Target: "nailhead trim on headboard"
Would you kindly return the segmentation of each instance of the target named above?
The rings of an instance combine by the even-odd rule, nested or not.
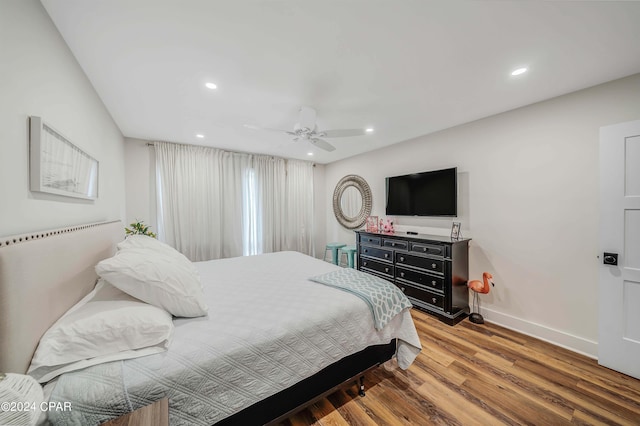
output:
[[[0,248],[33,240],[45,238],[66,233],[69,233],[94,227],[116,222],[118,221],[110,221],[108,222],[102,222],[80,225],[52,230],[14,236],[4,237],[0,237]]]

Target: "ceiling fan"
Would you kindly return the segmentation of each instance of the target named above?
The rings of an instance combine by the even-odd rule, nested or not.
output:
[[[334,151],[335,147],[321,138],[329,138],[346,137],[361,136],[366,134],[372,130],[366,129],[338,129],[321,131],[317,129],[316,122],[316,110],[310,107],[302,106],[299,111],[299,119],[292,131],[260,127],[252,125],[245,124],[244,127],[255,130],[260,130],[285,133],[294,137],[292,141],[308,141],[315,146],[329,152]]]

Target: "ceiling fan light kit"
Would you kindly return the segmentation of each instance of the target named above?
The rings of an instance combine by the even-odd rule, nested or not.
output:
[[[294,137],[293,140],[296,142],[303,141],[308,141],[314,146],[325,151],[330,152],[334,151],[336,148],[328,142],[320,138],[332,138],[361,136],[373,132],[372,128],[364,129],[338,129],[319,131],[316,124],[316,110],[310,107],[302,106],[299,111],[299,118],[292,131],[268,128],[264,128],[257,126],[245,124],[244,127],[255,130],[273,131],[287,134]]]

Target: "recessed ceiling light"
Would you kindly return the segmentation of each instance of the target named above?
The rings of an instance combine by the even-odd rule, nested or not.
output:
[[[375,130],[372,128],[367,128],[364,130],[368,133],[371,133]]]
[[[313,156],[314,155],[313,152],[308,152],[307,155],[309,156]]]
[[[196,134],[196,137],[201,139],[205,137],[204,136],[203,134]]]
[[[214,90],[212,89],[217,89],[217,85],[211,82],[208,82],[204,85],[208,88]]]
[[[511,75],[514,76],[520,75],[526,72],[527,72],[528,69],[525,67],[521,67],[523,68],[519,68],[513,71],[512,71]]]

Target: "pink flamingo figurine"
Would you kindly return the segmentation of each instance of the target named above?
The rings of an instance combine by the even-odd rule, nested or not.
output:
[[[491,286],[494,286],[493,280],[493,276],[487,272],[483,272],[483,281],[475,280],[469,281],[467,285],[474,293],[473,308],[478,312],[472,312],[470,316],[469,315],[469,320],[474,323],[481,324],[485,322],[482,316],[479,312],[479,304],[478,293],[485,294],[489,293]]]

